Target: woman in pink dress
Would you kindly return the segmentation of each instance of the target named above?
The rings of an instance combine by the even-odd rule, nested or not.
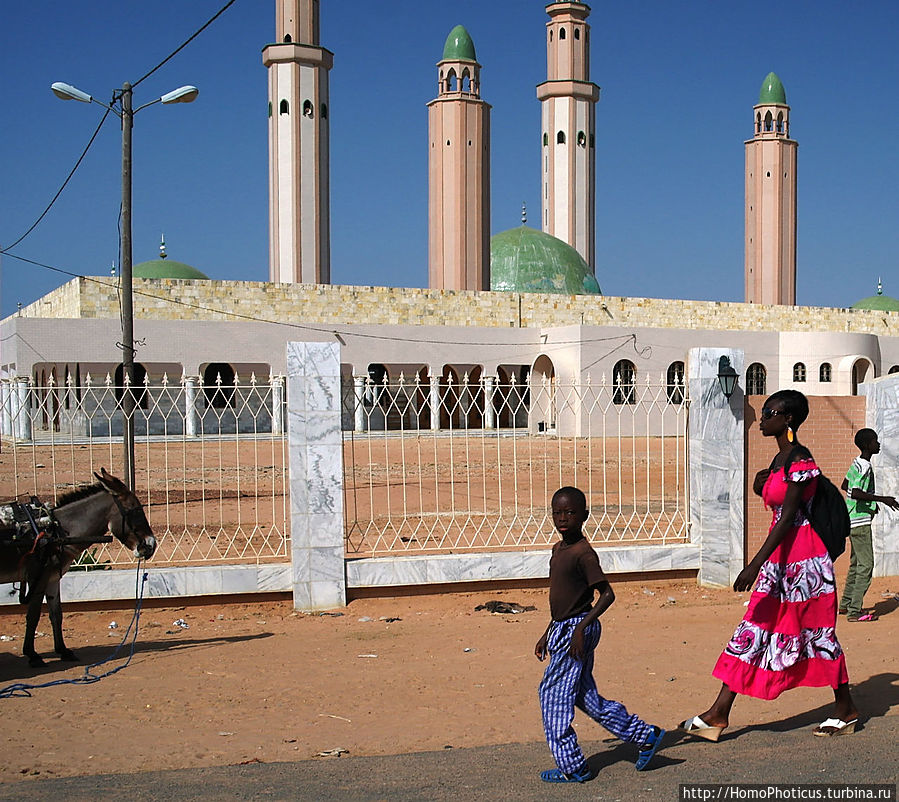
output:
[[[741,571],[733,585],[735,592],[748,590],[756,583],[745,615],[715,665],[713,675],[723,682],[718,697],[708,710],[681,723],[680,727],[690,734],[715,742],[728,725],[730,712],[738,693],[764,699],[775,699],[784,691],[798,686],[832,687],[835,699],[834,714],[815,729],[814,735],[829,736],[854,732],[859,714],[851,697],[844,655],[835,633],[837,606],[833,565],[826,548],[807,520],[808,505],[815,493],[819,471],[808,449],[800,445],[795,433],[808,416],[808,401],[801,392],[783,389],[768,398],[761,411],[760,430],[765,437],[775,437],[779,450],[770,468],[758,472],[752,488],[774,512],[767,539],[749,564]]]

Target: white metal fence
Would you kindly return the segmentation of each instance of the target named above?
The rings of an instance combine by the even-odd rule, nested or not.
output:
[[[347,553],[348,557],[403,553],[544,548],[557,538],[547,508],[552,493],[561,486],[576,485],[586,493],[592,514],[584,530],[596,545],[630,543],[680,543],[689,540],[687,445],[688,399],[683,381],[668,382],[665,377],[642,384],[560,381],[553,378],[532,379],[527,384],[501,383],[492,376],[452,383],[452,379],[407,381],[402,377],[373,384],[367,377],[344,381],[344,421],[352,420],[352,432],[345,435],[344,457]]]
[[[104,466],[115,475],[122,476],[123,393],[132,392],[135,399],[135,491],[143,502],[159,545],[153,565],[261,563],[289,559],[289,528],[288,475],[283,378],[276,377],[263,381],[234,379],[234,384],[206,386],[191,377],[128,388],[115,385],[109,376],[97,383],[88,375],[83,383],[37,385],[25,379],[0,381],[0,500],[32,494],[51,506],[64,491],[93,482],[93,472]],[[88,551],[85,563],[95,567],[133,565],[132,557],[117,541]]]

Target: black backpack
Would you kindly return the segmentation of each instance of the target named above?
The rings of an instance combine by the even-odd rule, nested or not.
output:
[[[842,492],[822,473],[818,477],[816,490],[809,506],[803,503],[808,521],[825,546],[832,561],[834,561],[845,551],[847,538],[850,531],[850,520],[845,499]],[[794,448],[789,454],[784,467],[785,474],[794,460],[798,448]],[[807,449],[800,447],[807,453]]]

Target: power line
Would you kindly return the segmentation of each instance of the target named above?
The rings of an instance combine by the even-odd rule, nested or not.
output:
[[[107,108],[93,134],[73,167],[58,190],[42,213],[26,231],[13,243],[0,251],[0,253],[6,253],[19,244],[33,231],[46,215],[59,197],[78,168],[92,145],[109,114],[111,109]]]
[[[147,78],[159,69],[182,50],[208,27],[232,5],[237,0],[229,0],[221,9],[200,28],[167,57],[136,81],[132,82],[132,89],[136,87]]]

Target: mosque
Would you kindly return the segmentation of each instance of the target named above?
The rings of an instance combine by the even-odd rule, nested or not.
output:
[[[334,55],[320,43],[319,0],[276,0],[276,41],[263,48],[262,61],[268,73],[269,229],[269,282],[218,281],[166,255],[133,267],[137,380],[196,378],[205,385],[285,374],[287,341],[340,341],[343,382],[349,393],[362,377],[448,382],[522,382],[564,376],[580,382],[591,376],[629,385],[648,375],[674,384],[682,380],[690,347],[740,348],[747,366],[739,381],[747,396],[792,387],[813,395],[853,395],[864,381],[899,370],[899,302],[879,292],[847,309],[796,307],[797,142],[791,138],[791,111],[783,84],[773,72],[766,76],[747,122],[745,149],[745,303],[731,303],[604,296],[595,272],[596,112],[601,90],[590,78],[590,6],[575,0],[559,0],[546,6],[546,80],[535,88],[541,114],[539,172],[542,204],[539,229],[525,225],[490,236],[490,105],[486,102],[474,42],[462,25],[450,30],[437,66],[437,96],[428,103],[429,288],[334,286],[330,274],[329,127],[329,75]],[[77,277],[0,322],[0,376],[56,385],[112,374],[121,382],[118,283],[114,277]]]

